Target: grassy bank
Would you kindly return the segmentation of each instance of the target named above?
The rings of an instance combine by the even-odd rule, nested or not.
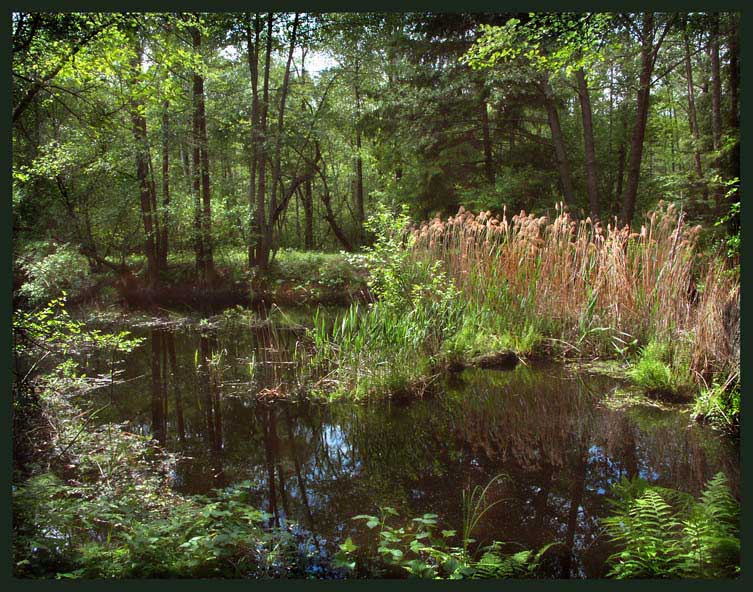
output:
[[[520,357],[559,356],[580,359],[618,359],[634,365],[629,375],[652,395],[680,397],[726,383],[732,388],[739,368],[739,274],[720,256],[698,253],[699,228],[686,225],[683,214],[670,205],[651,213],[636,232],[586,220],[576,221],[562,211],[552,220],[522,212],[511,219],[463,211],[446,220],[436,219],[411,228],[407,217],[382,210],[370,221],[377,240],[364,256],[370,270],[369,285],[377,300],[366,307],[354,305],[331,326],[319,322],[313,332],[319,362],[328,366],[332,380],[331,396],[405,390],[422,384],[439,368],[470,362],[485,354],[513,351]]]

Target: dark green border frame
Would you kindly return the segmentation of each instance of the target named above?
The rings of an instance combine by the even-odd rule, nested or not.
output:
[[[45,581],[13,579],[11,575],[10,539],[12,521],[10,503],[12,461],[11,408],[12,355],[11,350],[12,278],[11,153],[11,23],[10,14],[15,10],[62,11],[149,11],[190,10],[216,12],[256,8],[282,11],[305,10],[321,12],[354,11],[456,12],[537,11],[651,10],[658,11],[741,11],[741,95],[740,99],[741,138],[752,137],[753,118],[746,116],[751,103],[747,96],[748,81],[753,77],[753,58],[747,53],[753,46],[753,9],[743,8],[743,2],[660,0],[652,2],[625,2],[620,0],[604,3],[564,0],[511,1],[469,0],[367,0],[363,2],[336,0],[303,1],[299,0],[215,0],[210,3],[205,0],[164,0],[158,3],[141,0],[112,2],[87,0],[69,1],[15,1],[5,12],[0,47],[5,66],[0,76],[4,81],[1,103],[0,131],[5,139],[5,148],[2,153],[6,197],[0,201],[0,246],[5,272],[0,272],[0,288],[3,332],[0,338],[0,351],[3,355],[2,374],[5,396],[0,408],[0,433],[4,434],[5,457],[0,463],[3,487],[0,522],[0,583],[4,589],[21,590],[81,589],[88,590],[116,589],[135,590],[191,589],[256,590],[386,589],[395,586],[408,589],[476,589],[493,590],[501,587],[528,590],[582,590],[643,589],[655,587],[658,581],[568,580],[463,581],[457,582],[399,581],[376,580],[339,582],[329,581],[137,580],[115,581]],[[750,546],[753,514],[745,501],[751,499],[751,479],[744,474],[750,454],[748,435],[751,422],[744,411],[741,417],[741,444],[742,547],[741,578],[728,581],[709,581],[677,580],[661,582],[662,589],[679,590],[720,588],[738,590],[753,582]],[[753,218],[746,205],[741,210],[742,243],[741,272],[741,361],[750,350],[748,332],[750,323],[746,308],[751,277],[748,267],[753,249],[747,238]],[[751,162],[751,151],[745,142],[741,142],[742,169]],[[750,385],[746,372],[742,372],[742,391]],[[747,406],[743,395],[743,410]]]

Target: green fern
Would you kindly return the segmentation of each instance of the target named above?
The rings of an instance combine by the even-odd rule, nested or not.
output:
[[[693,500],[686,494],[673,490],[651,486],[641,480],[623,481],[614,486],[615,497],[613,515],[602,521],[612,539],[622,549],[608,558],[612,568],[607,575],[619,578],[665,577],[720,578],[735,576],[739,571],[739,505],[731,493],[725,475],[720,473],[710,480],[698,501]]]

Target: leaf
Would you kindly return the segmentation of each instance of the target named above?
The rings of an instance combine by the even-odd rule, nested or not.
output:
[[[356,550],[359,547],[353,543],[351,537],[348,537],[345,542],[339,545],[340,549],[346,553],[350,553]]]

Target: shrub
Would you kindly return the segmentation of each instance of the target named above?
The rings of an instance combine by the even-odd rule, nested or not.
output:
[[[86,258],[82,255],[71,245],[67,243],[57,245],[52,249],[39,245],[30,248],[22,259],[21,268],[29,279],[20,287],[20,293],[27,298],[32,305],[37,305],[51,299],[61,296],[65,292],[74,297],[93,285],[93,281]]]

